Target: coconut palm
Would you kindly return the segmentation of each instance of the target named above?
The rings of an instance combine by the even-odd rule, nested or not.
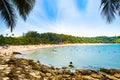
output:
[[[35,3],[35,0],[0,0],[0,15],[3,21],[7,24],[8,28],[12,29],[11,30],[11,33],[16,24],[17,18],[16,13],[17,15],[16,10],[17,10],[19,14],[23,19],[23,20],[27,20],[26,19],[30,12],[33,8]]]
[[[102,16],[106,18],[108,23],[110,23],[115,19],[116,13],[118,13],[120,17],[120,0],[101,0],[101,10],[102,8],[101,14],[104,15]]]

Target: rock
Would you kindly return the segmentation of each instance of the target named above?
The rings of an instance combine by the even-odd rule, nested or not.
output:
[[[71,71],[69,70],[63,70],[63,74],[67,74],[70,75],[71,73]]]
[[[92,71],[90,70],[83,70],[79,71],[81,74],[82,75],[91,75],[92,73]]]
[[[82,76],[82,79],[85,80],[95,80],[95,79],[89,76]]]
[[[55,70],[55,67],[53,66],[50,67],[52,68],[50,69]]]
[[[49,77],[53,74],[50,73],[46,73],[46,76]]]
[[[1,79],[0,80],[9,80],[9,78],[7,77],[4,77]]]
[[[59,74],[63,74],[63,71],[62,70],[58,70],[57,73]]]
[[[67,67],[65,66],[63,66],[62,69],[67,69]]]
[[[41,76],[36,75],[34,72],[32,73],[30,73],[30,75],[37,78],[41,78]]]
[[[45,74],[41,72],[40,71],[40,75],[43,77],[45,77]]]
[[[0,65],[0,70],[2,70],[6,68],[7,67],[9,66],[7,65]]]
[[[8,67],[3,70],[4,74],[9,74],[11,70],[11,67]]]
[[[80,75],[75,75],[75,79],[77,80],[82,79],[82,76]]]
[[[39,71],[34,71],[35,75],[38,75],[36,76],[40,75],[40,72]]]
[[[74,78],[70,79],[73,80],[77,80]]]
[[[61,77],[65,78],[69,78],[71,76],[69,75],[64,75]]]
[[[19,55],[17,54],[21,55],[21,53],[19,52],[13,52],[11,56],[11,59],[15,57],[15,55]]]
[[[63,79],[62,75],[58,75],[54,78],[57,80],[63,80]]]
[[[110,69],[109,72],[110,75],[114,75],[116,73],[120,73],[120,71],[119,71],[115,69]]]
[[[115,80],[119,80],[120,78],[120,70],[112,69],[106,69],[102,68],[101,67],[100,72],[99,72],[92,70],[88,70],[76,69],[75,72],[71,72],[70,70],[64,69],[67,67],[63,67],[63,69],[59,68],[55,68],[54,66],[49,67],[45,65],[39,64],[38,63],[33,61],[34,60],[30,60],[19,58],[20,59],[14,58],[10,59],[7,63],[3,58],[4,64],[5,65],[1,64],[0,65],[0,80],[3,80],[4,77],[5,80],[9,79],[7,80],[81,80],[79,79],[84,80],[108,80],[112,79]]]
[[[99,79],[103,76],[102,75],[93,73],[93,74],[90,75],[91,77]]]
[[[82,74],[80,73],[84,70],[79,69],[76,69],[75,72],[76,75]]]
[[[118,73],[113,75],[117,78],[120,78],[120,74]]]
[[[117,80],[119,79],[115,77],[110,75],[110,76],[107,77],[111,80]]]
[[[44,79],[42,80],[49,80],[48,77],[44,77]]]
[[[13,55],[21,54],[20,55],[22,54],[19,52],[13,52]]]
[[[107,74],[114,75],[116,73],[120,73],[120,71],[115,69],[108,69],[100,68],[100,71],[106,73]]]
[[[100,71],[105,73],[109,73],[109,70],[104,68],[100,68]]]

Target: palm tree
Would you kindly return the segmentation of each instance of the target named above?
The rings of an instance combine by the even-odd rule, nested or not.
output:
[[[115,19],[116,13],[118,13],[120,17],[120,0],[101,0],[101,7],[102,9],[101,14],[104,15],[102,16],[106,18],[108,23],[110,23]]]
[[[30,12],[33,8],[35,3],[35,0],[0,0],[0,15],[4,22],[7,24],[8,28],[12,29],[11,30],[12,33],[14,27],[15,27],[17,19],[16,12],[17,9],[19,13],[19,15],[24,19],[22,20],[26,20],[26,19]]]

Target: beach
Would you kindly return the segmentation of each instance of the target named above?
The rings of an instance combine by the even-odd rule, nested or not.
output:
[[[15,45],[14,47],[13,45],[9,45],[7,48],[3,48],[2,46],[0,46],[0,55],[6,55],[6,56],[11,55],[13,52],[23,52],[23,51],[35,50],[35,49],[40,49],[40,48],[54,47],[55,45]],[[57,45],[56,46],[57,46]]]
[[[43,44],[39,45],[10,45],[6,48],[2,48],[4,47],[0,46],[0,55],[6,55],[6,56],[10,55],[14,52],[20,52],[33,50],[42,48],[55,47],[62,46],[66,46],[79,45],[85,45],[83,44]]]
[[[18,46],[9,45],[8,48],[4,48],[0,47],[0,80],[120,80],[120,70],[115,69],[111,69],[99,68],[101,69],[97,71],[95,70],[89,70],[77,69],[73,72],[68,69],[68,67],[64,66],[60,68],[59,68],[52,66],[47,66],[38,62],[34,62],[36,61],[20,58],[10,57],[13,53],[14,52],[19,52],[21,53],[25,51],[33,50],[43,48],[52,47],[65,46],[82,45],[95,45],[93,44],[67,44],[53,45],[47,44],[49,45],[16,45]]]
[[[0,55],[8,56],[12,54],[14,52],[20,52],[21,54],[21,52],[33,50],[43,48],[55,47],[64,46],[73,46],[86,45],[102,45],[105,43],[96,43],[98,44],[94,43],[94,44],[87,43],[83,44],[85,43],[81,44],[75,43],[77,44],[48,44],[34,45],[10,45],[6,48],[2,48],[4,47],[0,46]],[[107,45],[106,43],[105,45]]]

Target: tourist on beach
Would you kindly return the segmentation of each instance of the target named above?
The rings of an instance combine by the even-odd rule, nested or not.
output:
[[[72,62],[70,62],[69,66],[70,68],[74,67]]]

